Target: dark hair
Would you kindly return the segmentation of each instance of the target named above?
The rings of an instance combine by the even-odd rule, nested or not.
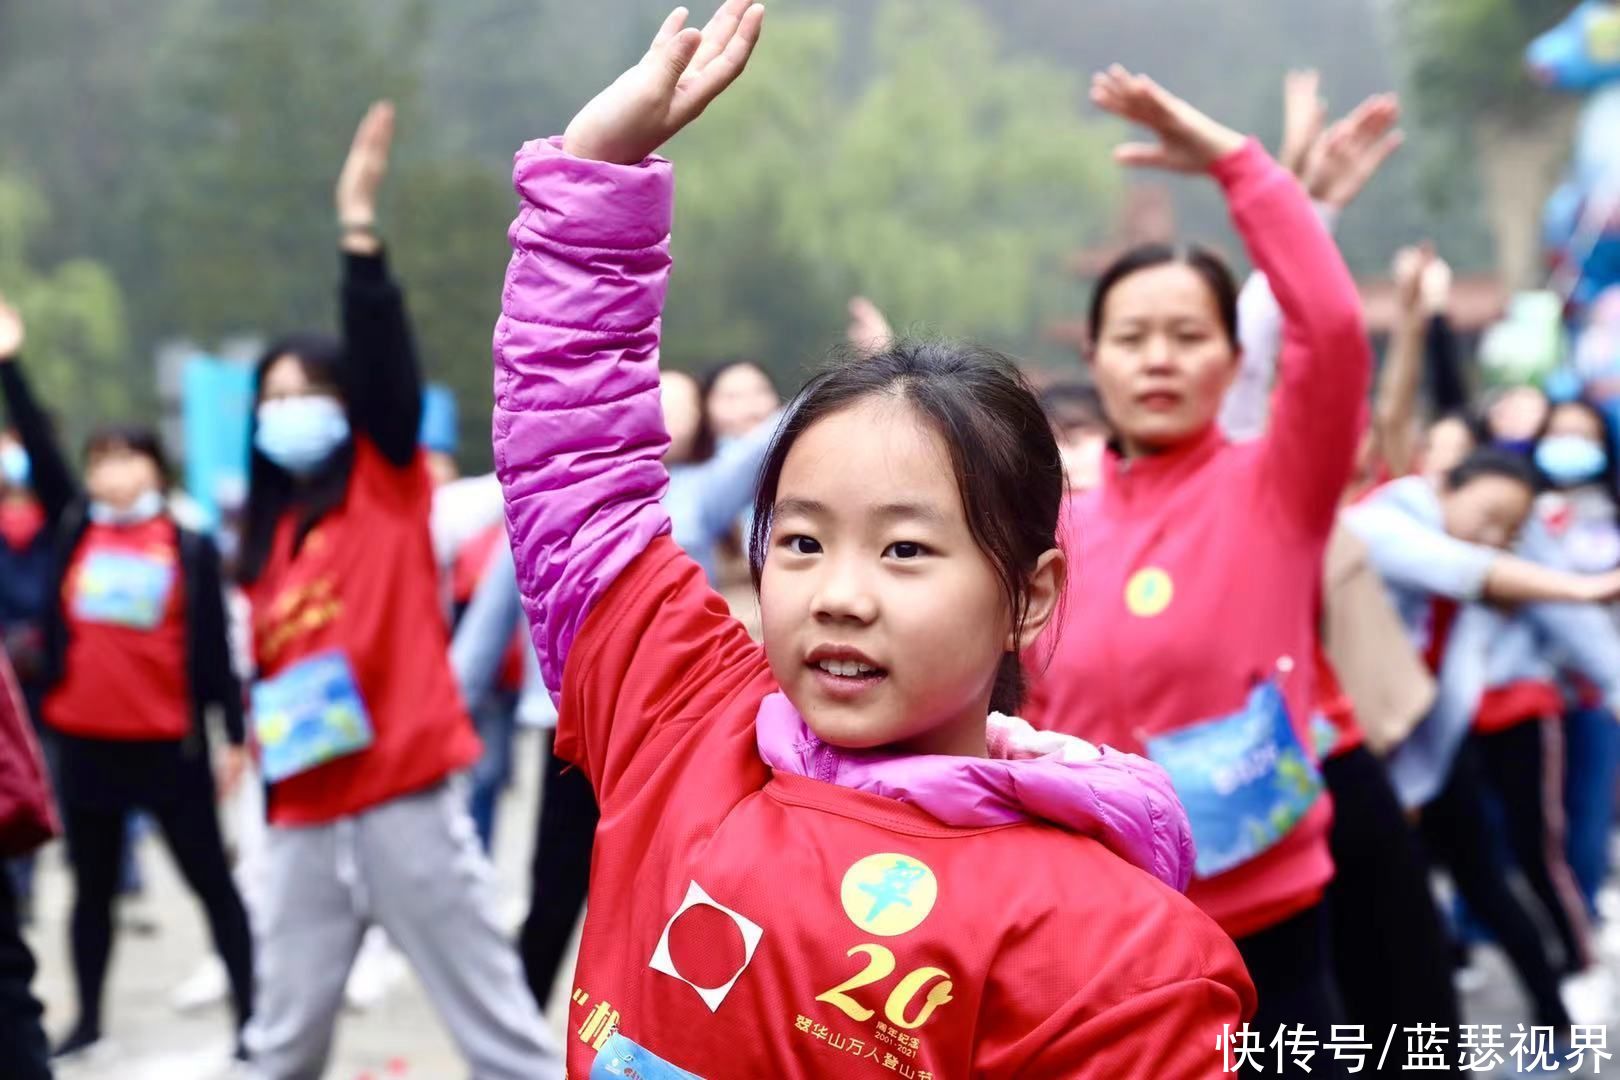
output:
[[[1498,477],[1522,484],[1533,494],[1538,493],[1545,485],[1544,478],[1529,459],[1524,455],[1494,447],[1486,446],[1474,450],[1445,476],[1445,485],[1448,491],[1455,491],[1478,479],[1486,477]]]
[[[904,401],[935,430],[947,445],[967,522],[974,541],[995,566],[1019,632],[1027,619],[1027,576],[1043,553],[1058,546],[1057,528],[1065,484],[1057,446],[1039,402],[1012,360],[996,351],[973,345],[901,338],[874,354],[846,347],[798,393],[776,433],[762,468],[750,538],[750,568],[755,588],[759,589],[781,475],[787,456],[801,435],[821,420],[873,396]],[[1005,713],[1015,712],[1023,699],[1024,678],[1018,653],[1005,656],[997,674],[990,707]]]
[[[704,370],[696,379],[699,407],[699,424],[693,443],[691,462],[700,463],[712,458],[717,449],[718,437],[712,422],[709,405],[709,397],[721,378],[732,369],[739,367],[750,367],[760,372],[780,397],[780,390],[771,374],[758,362],[744,358],[736,358],[717,363]]]
[[[106,424],[94,429],[84,443],[84,456],[87,467],[93,458],[109,453],[122,451],[133,453],[148,458],[154,466],[164,487],[168,486],[172,478],[172,472],[160,438],[156,431],[149,427],[131,424]]]
[[[1542,428],[1541,439],[1547,438],[1554,415],[1561,409],[1572,408],[1586,412],[1597,424],[1601,443],[1607,463],[1602,478],[1603,491],[1613,501],[1620,501],[1620,463],[1616,459],[1616,447],[1615,431],[1606,412],[1588,397],[1578,397],[1568,400],[1551,402]]]
[[[1068,380],[1052,384],[1040,392],[1039,400],[1050,421],[1057,426],[1084,424],[1095,427],[1107,433],[1112,430],[1099,394],[1095,388],[1089,384]]]
[[[1116,258],[1104,271],[1094,286],[1088,312],[1088,335],[1094,346],[1099,337],[1106,300],[1111,290],[1123,280],[1136,272],[1168,264],[1187,265],[1202,279],[1210,291],[1227,339],[1235,347],[1237,343],[1237,284],[1225,261],[1211,250],[1199,245],[1174,246],[1161,243],[1137,245]]]
[[[297,358],[311,383],[340,392],[344,384],[344,347],[339,340],[326,334],[306,333],[290,334],[271,343],[255,366],[253,408],[249,421],[250,463],[238,565],[238,580],[246,585],[256,581],[268,560],[277,524],[285,512],[296,503],[301,511],[294,545],[300,544],[314,524],[343,501],[353,457],[353,441],[346,443],[318,472],[301,483],[257,450],[257,407],[262,400],[264,376],[273,362],[286,354]]]

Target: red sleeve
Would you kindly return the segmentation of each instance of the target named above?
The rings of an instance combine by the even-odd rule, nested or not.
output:
[[[1091,893],[1061,908],[1043,936],[1024,943],[1031,947],[999,956],[992,971],[1002,1004],[978,1050],[983,1075],[997,1077],[1131,1077],[1174,1078],[1220,1074],[1223,1024],[1235,1029],[1255,1010],[1256,993],[1236,944],[1214,921],[1183,896],[1103,849],[1083,845],[1067,865]],[[1035,897],[1052,893],[1057,879],[1046,879],[1032,894],[1030,909],[1007,913],[1014,922],[1051,912]]]
[[[393,464],[367,435],[355,435],[355,453],[352,483],[354,489],[364,493],[364,497],[380,505],[402,510],[420,506],[425,519],[431,507],[432,483],[427,466],[425,452],[419,449],[409,463],[402,466]]]
[[[556,740],[557,754],[585,769],[605,810],[622,784],[631,793],[667,753],[672,730],[725,712],[728,704],[745,699],[755,703],[774,688],[763,650],[730,613],[724,599],[710,588],[700,567],[666,536],[658,537],[626,567],[590,613],[567,659]]]
[[[1230,1075],[1222,1048],[1223,1024],[1235,1031],[1254,1006],[1252,989],[1246,1003],[1228,982],[1213,978],[1190,979],[1142,991],[1070,1029],[1029,1065],[1029,1075],[1104,1079],[1129,1076],[1150,1077],[1159,1080]]]
[[[1267,476],[1262,488],[1275,498],[1282,512],[1309,534],[1328,535],[1341,496],[1351,477],[1356,450],[1366,419],[1366,404],[1372,365],[1357,287],[1334,242],[1297,181],[1269,157],[1256,141],[1251,140],[1216,163],[1212,171],[1224,189],[1233,221],[1256,268],[1265,273],[1284,315],[1284,334],[1271,418],[1262,459]]]

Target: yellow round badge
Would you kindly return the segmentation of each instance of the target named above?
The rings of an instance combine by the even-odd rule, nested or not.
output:
[[[842,878],[841,901],[847,915],[858,928],[880,937],[896,936],[913,930],[927,918],[937,898],[938,884],[935,875],[927,866],[912,857],[891,853],[869,855],[853,864]]]
[[[1172,579],[1164,570],[1154,567],[1139,570],[1130,577],[1125,590],[1125,600],[1128,610],[1134,615],[1145,618],[1157,616],[1166,610],[1172,601],[1174,590]]]

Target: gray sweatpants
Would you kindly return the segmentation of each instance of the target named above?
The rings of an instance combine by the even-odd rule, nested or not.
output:
[[[245,1036],[255,1072],[269,1080],[318,1080],[324,1070],[347,977],[367,926],[380,924],[409,961],[477,1080],[528,1080],[563,1076],[563,1060],[524,980],[517,955],[493,917],[491,868],[477,841],[462,796],[446,783],[323,826],[269,828],[263,855],[263,894],[254,911],[258,984],[256,1009]]]

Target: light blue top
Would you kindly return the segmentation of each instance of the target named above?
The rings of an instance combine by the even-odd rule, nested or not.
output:
[[[662,501],[671,519],[672,539],[701,566],[712,583],[715,579],[715,549],[720,540],[746,519],[751,508],[762,467],[783,412],[779,410],[747,435],[721,444],[712,458],[702,463],[670,465],[668,489]]]
[[[1437,678],[1439,691],[1431,712],[1387,760],[1392,784],[1405,807],[1418,807],[1433,799],[1443,787],[1456,751],[1472,724],[1482,694],[1503,672],[1553,670],[1546,658],[1550,648],[1600,685],[1609,698],[1620,692],[1620,637],[1603,609],[1593,604],[1530,604],[1509,615],[1480,602],[1489,568],[1500,553],[1491,548],[1462,541],[1446,533],[1438,494],[1426,479],[1414,475],[1384,486],[1362,503],[1344,511],[1344,522],[1368,545],[1370,561],[1379,572],[1415,648],[1427,649],[1433,598],[1445,596],[1464,605],[1453,624]],[[1529,523],[1515,553],[1544,565],[1566,568],[1561,552],[1537,521]]]

